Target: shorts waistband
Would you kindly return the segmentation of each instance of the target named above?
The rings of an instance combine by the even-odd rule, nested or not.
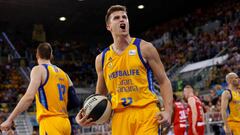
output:
[[[160,107],[158,107],[156,102],[152,102],[152,103],[147,104],[143,106],[131,106],[124,108],[116,109],[115,108],[113,112],[116,113],[126,111],[130,109],[140,109],[148,107],[149,108],[156,108],[154,107],[158,108]]]

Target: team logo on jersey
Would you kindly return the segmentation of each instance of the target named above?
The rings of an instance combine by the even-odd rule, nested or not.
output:
[[[111,62],[112,62],[112,57],[109,57],[108,61]]]
[[[136,50],[129,50],[129,55],[131,56],[136,55]]]
[[[114,67],[113,66],[112,62],[112,58],[111,56],[108,60],[109,63],[108,66],[110,68]]]
[[[109,68],[112,68],[113,66],[114,65],[110,62],[108,65]]]

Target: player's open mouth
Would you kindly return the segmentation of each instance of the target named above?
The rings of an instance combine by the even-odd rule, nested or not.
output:
[[[120,28],[125,30],[126,26],[125,24],[120,24]]]

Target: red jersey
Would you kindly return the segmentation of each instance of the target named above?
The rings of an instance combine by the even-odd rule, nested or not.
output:
[[[198,97],[194,96],[193,97],[195,101],[195,103],[197,114],[197,118],[196,125],[192,125],[192,111],[190,107],[190,105],[188,105],[188,120],[189,122],[188,135],[193,135],[192,127],[195,126],[196,130],[196,131],[198,134],[199,135],[204,135],[204,119],[202,118],[204,118],[203,114],[204,116],[203,110],[202,103],[199,99]]]
[[[174,132],[175,135],[183,135],[185,134],[187,125],[186,122],[187,119],[186,110],[184,106],[181,102],[174,102],[174,116],[173,120]]]
[[[187,118],[186,111],[184,105],[180,102],[174,102],[175,109],[174,110],[174,126],[185,127],[186,127],[186,122]]]
[[[203,117],[204,113],[203,112],[202,102],[200,101],[198,97],[194,96],[192,97],[195,99],[195,103],[197,112],[197,122],[204,122]],[[191,126],[192,124],[192,111],[189,105],[188,106],[188,121]]]

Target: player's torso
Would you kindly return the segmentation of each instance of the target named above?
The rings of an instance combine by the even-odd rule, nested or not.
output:
[[[43,82],[41,86],[40,86],[36,95],[37,116],[38,121],[39,120],[44,117],[51,116],[58,116],[67,117],[67,106],[68,88],[69,86],[68,79],[65,73],[59,68],[53,65],[49,65],[45,64],[43,65],[47,72],[47,76],[45,82]]]
[[[202,103],[199,99],[199,97],[198,99],[195,95],[194,97],[197,111],[197,122],[203,122],[203,114],[204,116],[203,110]],[[188,115],[189,123],[193,122],[192,121],[192,112],[189,105],[188,106]]]
[[[227,120],[229,121],[227,122],[240,122],[240,112],[239,114],[240,108],[240,93],[236,91],[231,91],[231,101],[229,102],[228,109],[229,109],[228,111],[229,115]]]
[[[186,127],[186,123],[187,119],[186,110],[184,106],[181,102],[174,102],[175,109],[174,112],[174,127],[175,125],[181,127]]]
[[[109,50],[105,51],[104,57],[103,68],[105,82],[109,93],[111,94],[112,108],[117,109],[123,108],[127,106],[143,106],[152,102],[156,102],[156,96],[154,92],[152,81],[152,72],[150,68],[144,61],[141,55],[140,48],[140,40],[133,38],[132,42],[128,46],[123,52],[123,53],[119,55],[114,52],[111,45],[109,46]]]

